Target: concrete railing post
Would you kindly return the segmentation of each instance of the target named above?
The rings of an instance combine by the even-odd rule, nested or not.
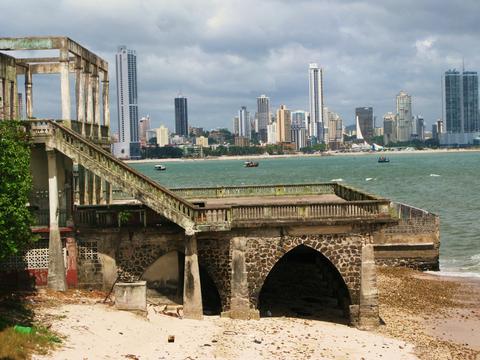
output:
[[[64,258],[63,257],[63,249],[58,222],[59,212],[58,189],[57,178],[56,155],[55,150],[51,149],[52,150],[47,149],[49,197],[49,254],[48,275],[47,282],[48,288],[59,291],[65,291],[67,287],[66,282]]]
[[[197,246],[197,240],[196,235],[191,235],[185,234],[185,261],[184,280],[183,303],[184,318],[195,319],[203,319],[203,309],[200,277],[198,257]]]

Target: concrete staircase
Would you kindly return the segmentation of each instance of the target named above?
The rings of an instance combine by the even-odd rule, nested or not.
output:
[[[193,234],[196,230],[196,220],[205,218],[202,214],[202,209],[185,200],[142,174],[136,171],[91,141],[83,137],[78,133],[58,122],[50,120],[33,120],[28,122],[30,133],[35,143],[44,143],[47,147],[55,149],[103,179],[126,192],[156,212],[185,229],[186,233]],[[216,218],[209,225],[202,221],[203,226],[207,226],[210,230],[226,230],[230,228],[227,219]]]

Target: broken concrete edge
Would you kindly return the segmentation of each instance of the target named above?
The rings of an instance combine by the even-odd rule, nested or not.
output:
[[[137,281],[135,282],[120,282],[116,283],[114,287],[115,301],[115,307],[120,310],[124,310],[146,312],[147,310],[146,281]]]

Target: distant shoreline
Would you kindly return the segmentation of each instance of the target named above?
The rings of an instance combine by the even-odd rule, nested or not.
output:
[[[283,158],[306,157],[346,156],[362,156],[379,154],[383,154],[388,156],[392,155],[413,154],[436,154],[457,153],[480,152],[480,149],[428,149],[424,150],[404,150],[396,151],[374,152],[330,152],[330,151],[320,154],[294,154],[272,155],[267,155],[263,154],[259,155],[248,155],[226,156],[199,158],[164,158],[152,159],[130,160],[124,160],[125,163],[135,164],[148,163],[171,162],[187,162],[194,161],[217,160],[239,160],[262,159],[276,159]]]

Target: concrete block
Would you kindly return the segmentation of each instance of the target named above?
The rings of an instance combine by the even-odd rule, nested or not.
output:
[[[146,281],[136,281],[138,282],[126,283],[119,283],[115,284],[114,290],[115,298],[115,308],[122,310],[127,310],[146,311]]]

